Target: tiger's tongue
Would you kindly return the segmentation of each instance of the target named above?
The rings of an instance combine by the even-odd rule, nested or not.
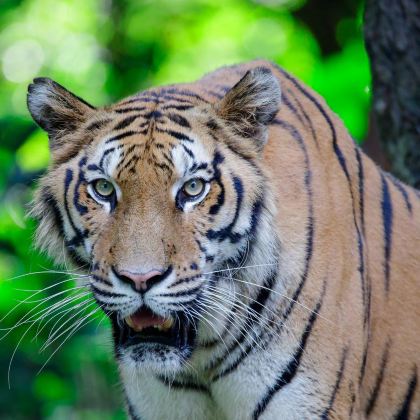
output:
[[[146,308],[143,308],[131,315],[131,321],[136,328],[137,329],[143,329],[149,327],[161,325],[165,323],[165,318],[160,317],[152,312],[152,311]]]

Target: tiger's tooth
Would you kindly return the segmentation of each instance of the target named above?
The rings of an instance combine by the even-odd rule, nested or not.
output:
[[[130,316],[125,318],[125,321],[128,326],[135,331],[138,332],[142,330],[142,328],[135,325],[132,320]]]
[[[173,320],[171,318],[167,318],[169,319],[166,319],[164,323],[162,324],[161,325],[162,330],[166,330],[170,329],[173,325]]]
[[[134,329],[134,325],[130,316],[129,316],[125,318],[125,321],[128,326],[133,329]]]

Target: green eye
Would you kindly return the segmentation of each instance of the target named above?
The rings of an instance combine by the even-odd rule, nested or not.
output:
[[[105,179],[99,179],[95,181],[94,180],[93,187],[95,191],[100,197],[109,198],[115,193],[115,189],[112,183]]]
[[[198,178],[193,178],[185,183],[183,187],[183,190],[186,195],[190,197],[195,197],[200,195],[203,191],[205,187],[205,184],[203,180]]]

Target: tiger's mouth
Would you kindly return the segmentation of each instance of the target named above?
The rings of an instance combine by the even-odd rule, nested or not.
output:
[[[182,350],[193,346],[195,340],[196,332],[195,327],[189,319],[180,312],[174,317],[165,318],[158,315],[153,312],[148,308],[143,306],[133,314],[125,318],[123,322],[118,322],[115,315],[110,316],[113,321],[114,329],[114,338],[117,345],[124,348],[146,344],[158,344],[177,348]]]

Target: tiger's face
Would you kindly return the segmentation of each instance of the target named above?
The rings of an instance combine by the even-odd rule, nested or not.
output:
[[[117,357],[120,362],[164,372],[179,370],[200,343],[211,341],[218,334],[229,309],[219,310],[217,305],[211,305],[211,299],[226,280],[216,272],[241,263],[255,235],[265,206],[265,177],[259,166],[259,159],[266,136],[266,127],[277,112],[279,100],[279,84],[266,69],[257,69],[250,72],[222,99],[214,103],[182,90],[162,88],[144,92],[105,109],[95,109],[48,79],[37,79],[29,89],[28,104],[35,121],[49,133],[53,163],[41,182],[32,213],[39,219],[38,242],[58,259],[64,241],[65,255],[88,272],[91,288],[99,305],[111,319]]]

